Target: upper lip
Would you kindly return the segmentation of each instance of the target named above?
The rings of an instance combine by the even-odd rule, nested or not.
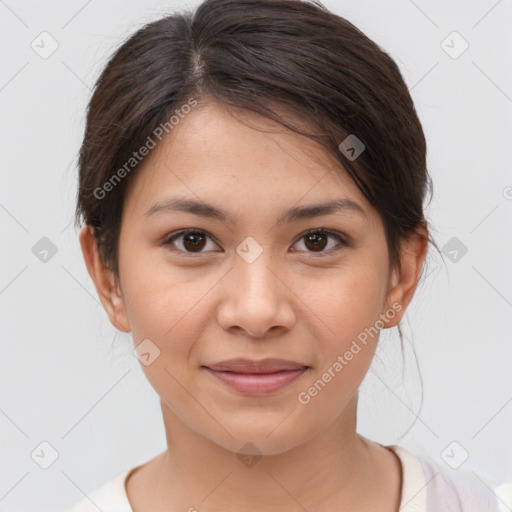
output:
[[[219,371],[229,371],[239,373],[272,373],[284,370],[294,370],[306,368],[308,366],[298,362],[274,358],[269,358],[261,360],[254,360],[242,358],[236,358],[206,365],[206,367],[212,370]]]

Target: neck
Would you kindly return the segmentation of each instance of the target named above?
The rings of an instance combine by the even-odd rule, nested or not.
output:
[[[281,511],[298,510],[364,510],[361,505],[369,502],[369,496],[378,488],[379,476],[383,469],[382,448],[376,457],[376,444],[370,442],[356,433],[357,396],[349,408],[351,413],[342,415],[322,432],[315,437],[283,453],[253,458],[244,458],[189,429],[169,408],[162,404],[168,449],[157,458],[147,482],[153,490],[154,505],[145,504],[147,509],[156,510],[217,511],[226,510],[226,503],[230,503],[230,508],[246,512],[265,510]]]

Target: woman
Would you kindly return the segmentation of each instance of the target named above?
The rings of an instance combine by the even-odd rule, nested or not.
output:
[[[412,101],[396,63],[352,24],[318,4],[293,0],[206,0],[193,13],[175,14],[146,25],[121,46],[103,71],[90,102],[80,160],[77,220],[86,222],[79,237],[87,268],[113,326],[134,336],[135,352],[148,379],[160,398],[168,448],[163,453],[106,483],[74,507],[73,512],[93,510],[135,512],[168,510],[309,511],[497,511],[511,499],[508,487],[477,486],[475,475],[443,468],[396,445],[384,446],[356,433],[358,389],[372,361],[382,328],[398,327],[420,279],[431,237],[422,206],[431,181],[426,168],[426,140]]]

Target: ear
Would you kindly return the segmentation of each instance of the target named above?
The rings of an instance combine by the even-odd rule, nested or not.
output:
[[[101,302],[108,315],[110,322],[118,329],[124,332],[130,332],[130,328],[121,289],[112,271],[106,268],[100,258],[97,245],[94,236],[94,227],[87,225],[81,229],[79,236],[80,243],[86,266],[89,274],[93,281]]]
[[[392,273],[388,286],[386,298],[386,308],[381,317],[384,323],[384,328],[390,328],[398,325],[404,315],[406,310],[414,295],[426,255],[428,246],[428,230],[421,224],[416,227],[416,232],[407,239],[402,241],[401,250],[401,270],[395,269]],[[385,313],[391,310],[395,313],[392,316]]]

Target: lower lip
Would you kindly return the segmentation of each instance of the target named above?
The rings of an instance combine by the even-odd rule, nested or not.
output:
[[[237,373],[225,371],[218,371],[207,368],[209,373],[231,388],[243,394],[259,396],[270,394],[278,391],[286,387],[294,381],[308,369],[304,368],[293,370],[283,370],[278,372],[266,374],[261,374]]]

